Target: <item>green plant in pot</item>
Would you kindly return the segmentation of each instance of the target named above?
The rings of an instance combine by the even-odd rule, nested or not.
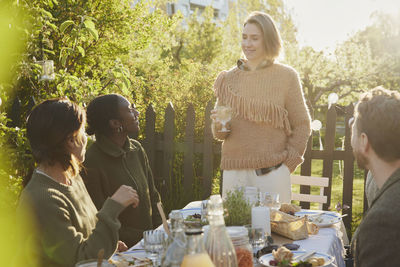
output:
[[[240,189],[235,189],[235,190],[228,192],[226,197],[224,200],[224,208],[226,212],[225,218],[225,222],[227,226],[242,226],[251,224],[251,205],[247,200],[244,195],[244,191]]]

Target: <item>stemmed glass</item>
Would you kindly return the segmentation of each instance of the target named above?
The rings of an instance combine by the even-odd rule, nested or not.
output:
[[[232,110],[230,107],[226,106],[218,106],[220,105],[216,106],[216,116],[217,114],[216,120],[222,124],[222,129],[218,131],[221,132],[229,132],[229,131],[226,127],[226,123],[230,121],[232,117]]]
[[[264,193],[263,204],[268,207],[272,210],[277,210],[279,209],[281,205],[279,201],[279,193],[271,192],[266,192]]]
[[[253,252],[254,254],[259,250],[265,246],[266,240],[265,236],[264,229],[260,228],[252,228],[250,224],[248,227],[249,241],[253,249]]]
[[[148,230],[143,232],[144,247],[149,259],[151,259],[153,263],[153,266],[159,266],[161,262],[160,263],[162,252],[163,254],[164,245],[166,237],[164,232],[160,230]]]

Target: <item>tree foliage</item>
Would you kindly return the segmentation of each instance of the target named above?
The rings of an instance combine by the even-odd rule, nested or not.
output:
[[[27,13],[22,22],[14,29],[25,47],[24,52],[15,58],[9,72],[15,74],[12,79],[0,84],[0,96],[5,104],[0,118],[1,124],[2,145],[16,149],[9,158],[10,163],[8,171],[12,171],[10,184],[18,189],[19,182],[33,164],[24,132],[24,120],[31,106],[32,96],[38,102],[48,98],[66,96],[84,106],[98,94],[120,93],[134,101],[142,115],[140,119],[143,126],[145,109],[151,103],[157,114],[157,130],[162,128],[164,110],[168,102],[173,103],[176,113],[176,125],[177,139],[183,139],[186,107],[191,102],[196,112],[196,133],[202,133],[204,125],[204,113],[207,102],[214,100],[211,88],[218,73],[235,65],[237,59],[241,57],[240,39],[243,22],[251,11],[258,10],[269,13],[277,23],[284,41],[285,52],[280,60],[298,69],[309,105],[315,109],[326,106],[328,93],[335,92],[340,96],[340,104],[346,104],[353,101],[358,93],[381,84],[393,89],[399,84],[399,53],[396,48],[399,36],[398,23],[385,20],[385,16],[377,16],[377,22],[338,47],[333,54],[317,51],[310,47],[299,47],[296,40],[297,30],[283,0],[238,0],[233,3],[226,21],[216,21],[211,7],[197,11],[185,18],[179,13],[169,17],[163,10],[164,0],[147,0],[139,1],[121,0],[20,0],[6,2],[16,8],[11,17],[16,18],[22,13]],[[15,128],[4,113],[10,111],[15,95],[20,98],[22,109],[22,124]],[[56,78],[52,81],[40,81],[41,66],[37,62],[42,60],[54,60]],[[174,168],[180,168],[177,163]]]

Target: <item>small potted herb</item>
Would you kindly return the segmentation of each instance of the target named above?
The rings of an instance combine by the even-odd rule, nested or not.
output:
[[[243,190],[235,189],[235,190],[228,192],[226,197],[224,200],[224,208],[227,213],[225,217],[225,222],[227,226],[240,226],[247,225],[251,224],[251,206],[249,202],[245,198]]]

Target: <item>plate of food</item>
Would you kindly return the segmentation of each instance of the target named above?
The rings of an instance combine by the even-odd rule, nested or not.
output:
[[[199,219],[201,216],[201,208],[189,208],[185,209],[181,209],[180,212],[182,213],[183,217],[186,220],[189,216],[189,219],[195,217],[193,218],[200,216]]]
[[[204,223],[201,220],[201,208],[191,208],[187,209],[183,209],[179,211],[181,211],[184,218],[184,223],[187,228],[200,228],[202,227]]]
[[[315,224],[319,227],[329,227],[341,221],[342,220],[339,214],[333,212],[317,211],[306,210],[302,210],[300,211],[295,213],[295,216],[302,217],[307,216],[308,220],[309,221]]]
[[[137,251],[130,251],[119,253],[114,254],[110,260],[109,259],[109,263],[110,263],[117,267],[142,267],[153,266],[152,261],[144,256],[146,256],[146,254],[143,250],[139,250]]]
[[[280,247],[279,249],[269,254],[264,255],[259,258],[259,263],[263,265],[268,267],[281,266],[304,267],[313,267],[317,266],[318,267],[329,266],[334,261],[334,257],[326,254],[317,252],[313,254],[305,259],[303,259],[303,256],[310,255],[307,251],[290,251],[284,247]]]

